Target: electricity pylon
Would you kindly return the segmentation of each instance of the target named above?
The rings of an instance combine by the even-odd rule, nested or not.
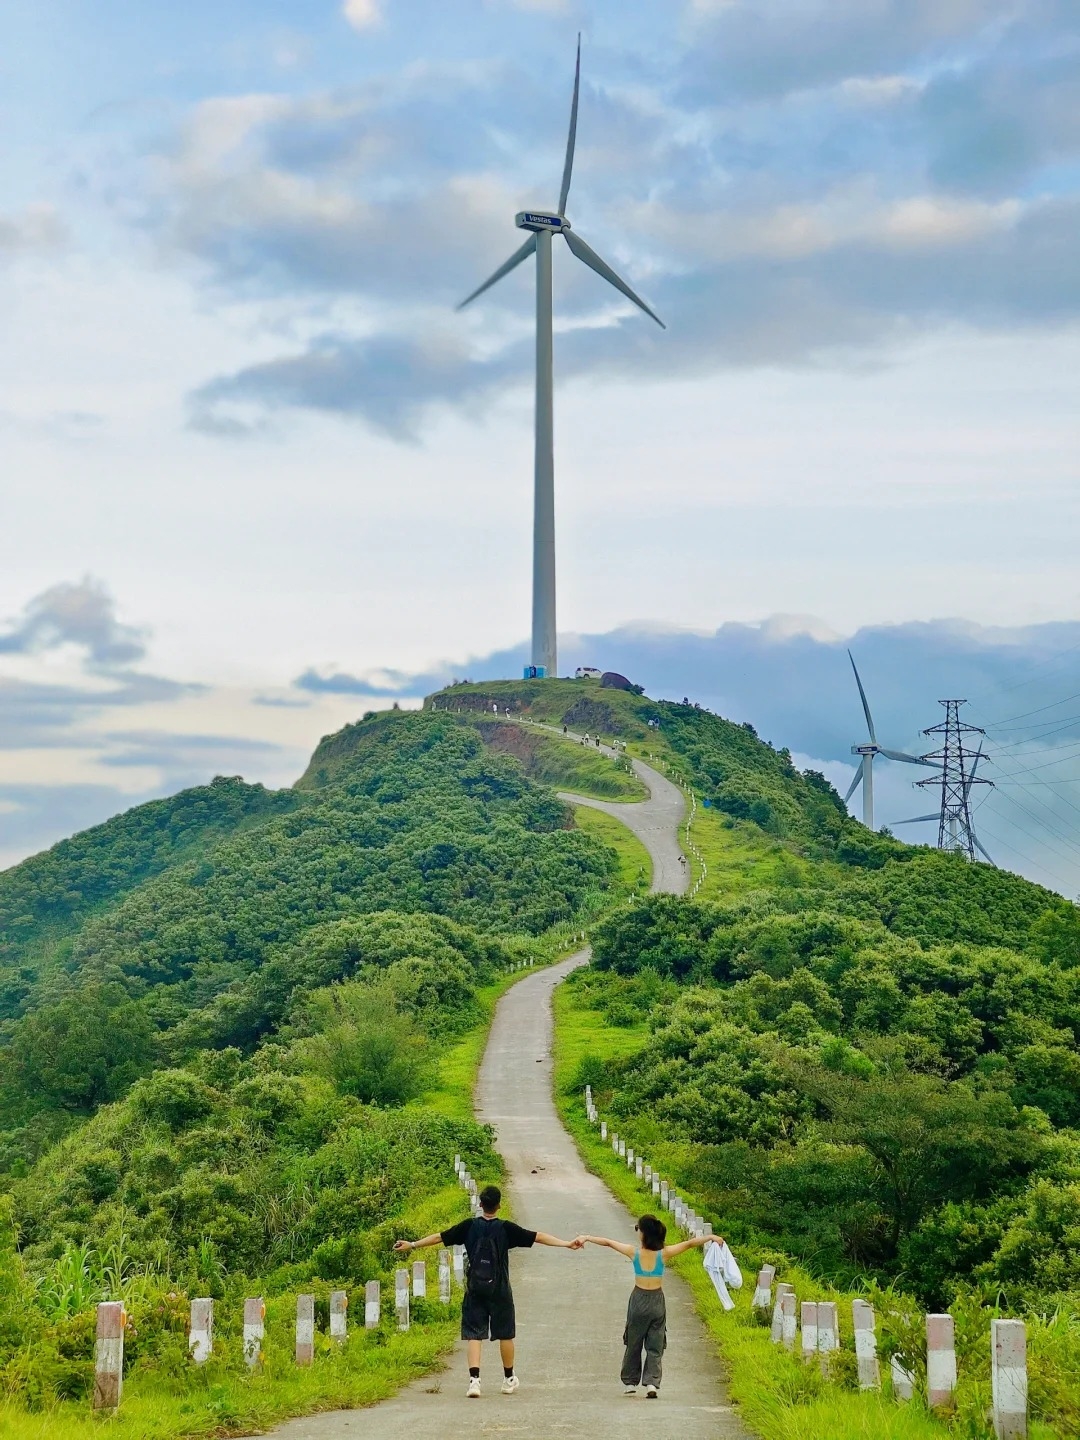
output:
[[[939,819],[938,849],[961,852],[974,862],[976,849],[990,864],[994,863],[976,836],[970,811],[970,792],[974,785],[993,785],[990,781],[977,776],[976,771],[982,755],[982,739],[975,751],[966,747],[963,739],[968,733],[985,737],[985,730],[960,721],[958,711],[965,700],[941,700],[940,704],[946,708],[946,722],[923,731],[924,735],[944,735],[943,749],[925,755],[926,760],[940,762],[941,774],[916,783],[920,788],[939,787],[941,796]]]

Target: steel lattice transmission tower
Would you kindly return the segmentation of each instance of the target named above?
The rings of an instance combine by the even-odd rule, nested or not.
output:
[[[944,735],[943,748],[923,757],[928,761],[938,761],[941,767],[940,775],[916,782],[919,788],[939,787],[941,796],[939,819],[938,849],[961,852],[974,862],[977,850],[990,864],[994,863],[976,836],[971,816],[970,795],[973,786],[994,783],[975,775],[982,753],[982,738],[977,749],[969,749],[964,742],[967,735],[985,736],[985,730],[959,720],[959,708],[966,700],[941,700],[946,712],[945,722],[922,732],[928,736]]]

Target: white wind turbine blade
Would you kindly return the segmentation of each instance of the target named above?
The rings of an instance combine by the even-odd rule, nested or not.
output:
[[[860,762],[854,778],[847,792],[844,797],[844,803],[847,804],[850,800],[855,791],[864,778],[864,774],[865,758]]]
[[[500,267],[482,284],[461,302],[456,308],[461,310],[503,278],[536,251],[536,233],[531,233],[529,239]]]
[[[975,846],[989,864],[995,868],[998,868],[992,858],[972,831],[972,840]]]
[[[869,737],[873,745],[877,743],[872,717],[863,685],[850,650],[847,651],[851,663],[857,684],[868,728]]]
[[[896,761],[926,766],[930,768],[938,768],[934,763],[922,757],[915,756],[902,752],[882,748],[880,752],[885,758]]]
[[[976,776],[977,769],[982,756],[983,745],[984,741],[980,740],[973,763],[965,784],[965,798],[968,797]]]
[[[558,214],[564,217],[569,193],[576,142],[576,137],[579,103],[581,44],[579,32],[578,37],[574,87],[566,152],[559,201]]]
[[[654,312],[604,260],[573,230],[564,230],[562,233],[571,250],[577,257],[628,298],[655,321],[662,328],[667,328]]]
[[[940,812],[933,812],[933,813],[918,817],[913,817],[906,819],[892,822],[892,825],[902,825],[940,820]]]

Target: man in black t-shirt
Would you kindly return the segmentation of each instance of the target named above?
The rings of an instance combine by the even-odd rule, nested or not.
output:
[[[504,1374],[502,1394],[513,1394],[520,1384],[514,1370],[516,1322],[509,1270],[509,1251],[516,1248],[531,1248],[534,1243],[569,1249],[581,1249],[580,1243],[529,1230],[497,1217],[502,1192],[491,1184],[479,1193],[482,1215],[462,1221],[444,1231],[416,1241],[399,1240],[393,1248],[399,1253],[436,1245],[465,1247],[468,1263],[465,1294],[462,1301],[461,1336],[467,1343],[470,1380],[467,1396],[480,1399],[480,1365],[482,1341],[489,1339],[499,1342]]]

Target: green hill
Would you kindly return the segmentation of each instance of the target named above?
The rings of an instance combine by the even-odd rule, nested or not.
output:
[[[277,793],[229,779],[133,810],[0,874],[0,1188],[0,1379],[8,1394],[45,1401],[86,1392],[86,1364],[69,1362],[102,1288],[129,1296],[145,1346],[135,1374],[151,1376],[181,1321],[169,1297],[176,1288],[236,1297],[360,1279],[386,1267],[390,1234],[407,1220],[429,1229],[454,1214],[453,1153],[467,1155],[475,1173],[497,1171],[489,1134],[470,1119],[467,1082],[494,997],[523,956],[550,957],[582,926],[593,925],[596,966],[563,989],[581,1041],[572,1087],[589,1077],[607,1112],[748,1243],[785,1248],[837,1280],[865,1271],[894,1280],[918,1267],[924,1296],[942,1302],[962,1283],[1012,1285],[1017,1297],[1064,1305],[1080,1281],[1074,1238],[1080,1169],[1080,927],[1075,906],[1017,877],[866,832],[821,776],[796,772],[786,752],[707,712],[579,681],[459,685],[430,698],[423,711],[373,714],[322,741],[294,789]],[[625,763],[561,739],[563,725],[603,736],[687,778],[702,803],[694,831],[710,862],[698,900],[627,899],[636,885],[611,848],[578,828],[555,788],[632,801],[642,790]],[[4,1206],[20,1216],[15,1253]]]

